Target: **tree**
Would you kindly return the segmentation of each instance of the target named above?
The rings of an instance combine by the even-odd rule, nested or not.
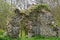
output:
[[[6,27],[7,21],[7,17],[12,17],[14,13],[13,12],[12,10],[11,12],[11,5],[10,5],[3,0],[0,0],[0,28],[5,29]],[[10,19],[9,18],[9,20],[10,20]]]

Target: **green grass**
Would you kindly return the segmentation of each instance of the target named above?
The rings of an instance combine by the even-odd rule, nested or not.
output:
[[[60,38],[54,37],[50,37],[38,36],[33,37],[29,38],[26,38],[25,36],[21,38],[22,37],[17,38],[13,39],[15,38],[10,38],[9,36],[5,36],[3,35],[4,31],[2,30],[0,30],[0,40],[60,40]]]
[[[60,40],[60,38],[54,37],[47,37],[35,36],[37,37],[27,38],[23,38],[20,40]]]
[[[0,35],[0,40],[60,40],[60,38],[54,37],[46,37],[38,36],[30,38],[22,37],[21,39],[20,37],[16,39],[11,38],[7,36]]]

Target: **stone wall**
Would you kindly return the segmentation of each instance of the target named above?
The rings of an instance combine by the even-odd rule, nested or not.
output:
[[[55,20],[52,13],[49,11],[43,8],[42,9],[39,9],[37,10],[35,9],[33,10],[31,9],[30,14],[27,16],[28,21],[27,21],[27,26],[26,26],[27,28],[26,29],[28,29],[27,33],[28,32],[28,37],[36,36],[36,35],[43,35],[43,36],[58,36],[58,34],[59,32],[58,31],[59,29],[57,28],[58,26],[56,26]],[[55,28],[55,31],[54,28]],[[36,6],[36,5],[35,5]],[[37,8],[37,7],[36,8]],[[56,30],[57,29],[57,30]]]
[[[7,35],[14,38],[20,37],[19,36],[20,24],[19,25],[20,21],[20,18],[21,20],[22,16],[20,16],[20,12],[19,9],[15,9],[14,11],[16,15],[13,17],[11,19],[8,23],[7,26]]]
[[[16,16],[12,18],[12,19],[8,24],[7,31],[9,36],[10,35],[12,37],[17,37],[19,34],[19,27],[21,31],[21,35],[23,30],[24,30],[26,34],[27,36],[28,34],[28,37],[36,36],[37,35],[50,36],[57,36],[57,38],[60,34],[59,30],[60,30],[59,28],[58,30],[58,25],[56,25],[55,20],[50,10],[47,5],[41,4],[36,4],[38,5],[33,5],[29,8],[23,11],[19,12],[19,11],[20,10],[16,11],[15,10]],[[19,23],[20,21],[20,25]],[[16,34],[17,34],[17,35],[16,36]]]

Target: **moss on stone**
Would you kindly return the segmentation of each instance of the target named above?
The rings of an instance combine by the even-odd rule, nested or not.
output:
[[[23,13],[27,15],[28,15],[32,12],[41,12],[43,8],[45,11],[50,11],[50,9],[48,5],[46,4],[35,4],[37,5],[33,5],[29,7],[29,8],[25,10],[21,10],[21,13]]]

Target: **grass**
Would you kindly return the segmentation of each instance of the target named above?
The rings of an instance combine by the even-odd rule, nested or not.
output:
[[[60,40],[60,38],[54,37],[46,37],[38,36],[30,38],[22,37],[21,39],[20,37],[16,39],[11,38],[7,36],[0,35],[0,40]]]
[[[48,37],[36,36],[37,37],[27,38],[23,38],[20,40],[60,40],[60,38],[54,37]]]
[[[38,36],[33,37],[29,38],[24,37],[20,38],[22,37],[16,38],[15,39],[8,37],[10,36],[5,36],[3,35],[4,31],[2,30],[0,30],[0,40],[60,40],[60,38],[54,37],[50,37]]]

